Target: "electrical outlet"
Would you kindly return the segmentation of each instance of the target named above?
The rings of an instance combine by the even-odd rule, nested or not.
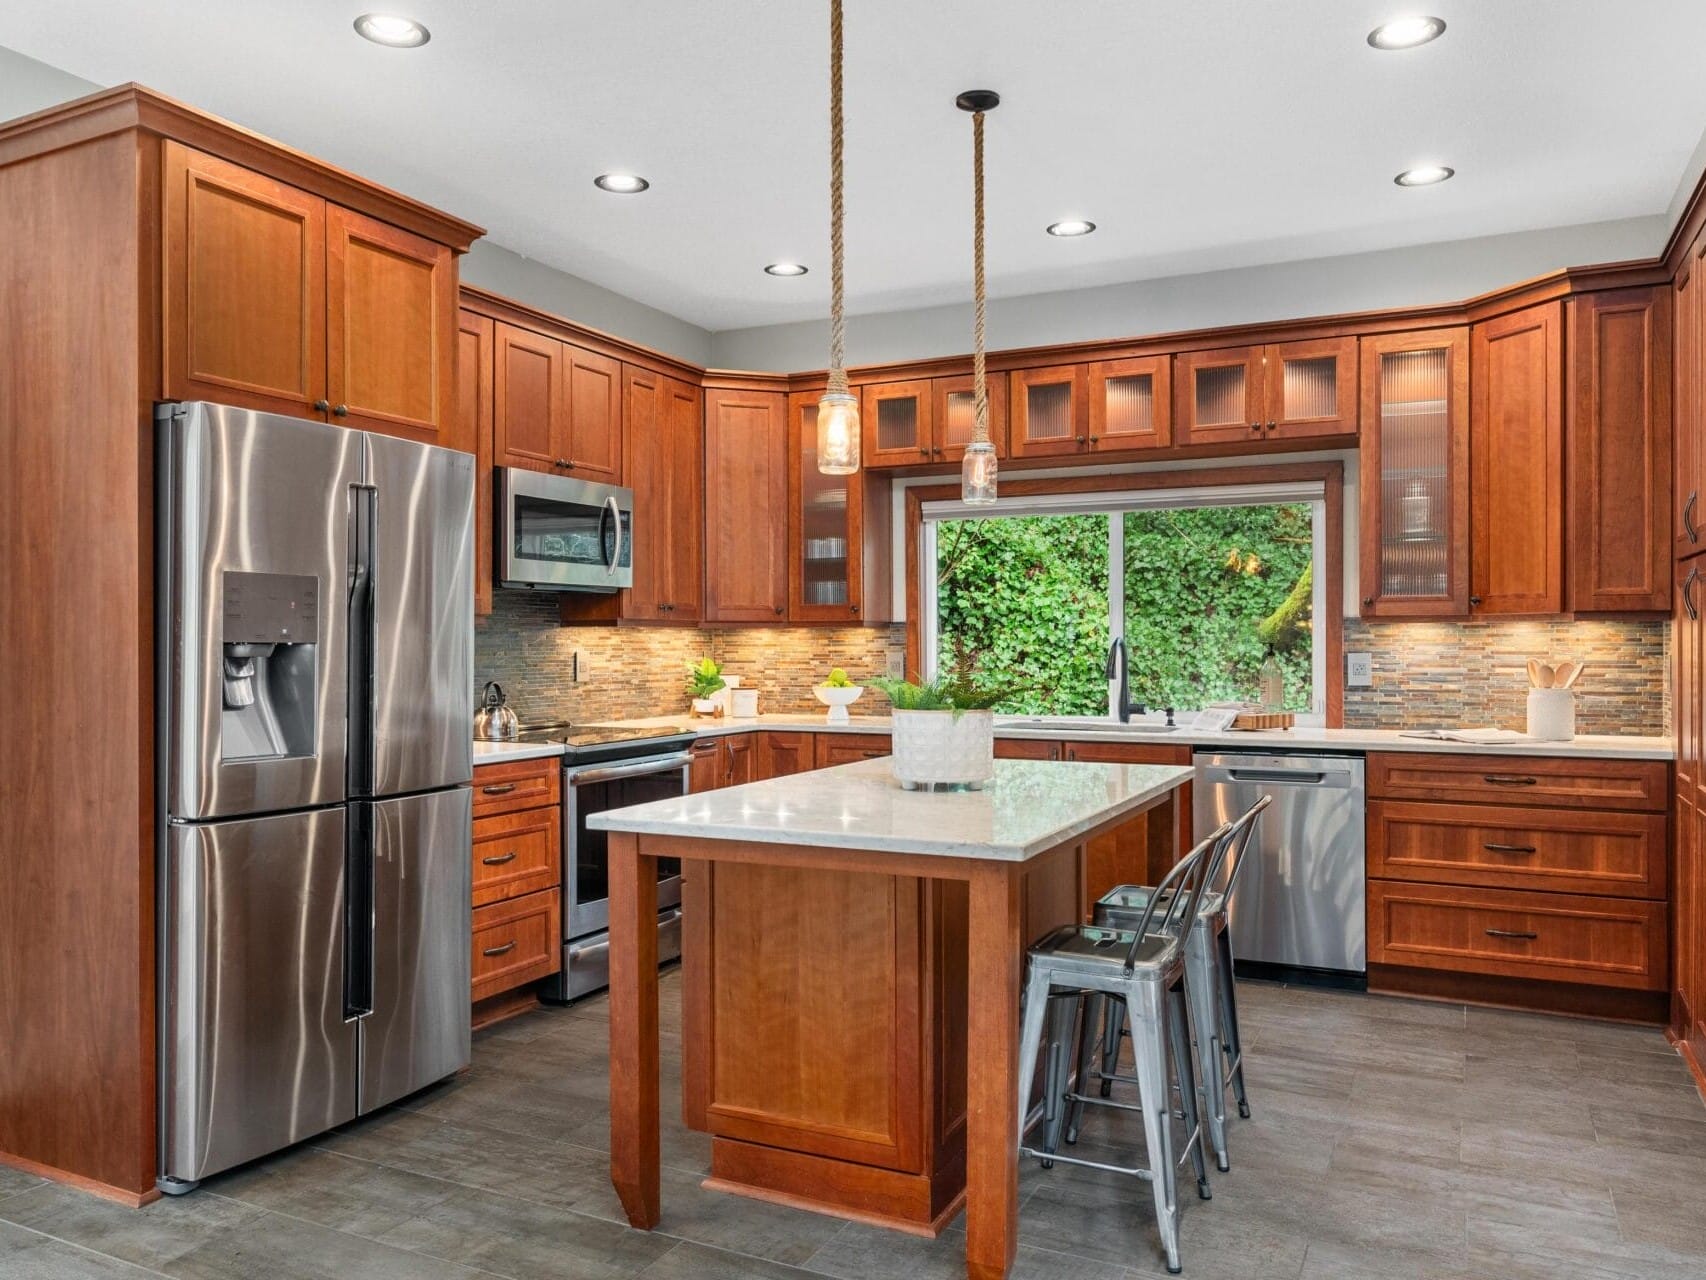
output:
[[[1345,654],[1347,687],[1360,688],[1373,687],[1372,667],[1372,654],[1365,652],[1353,652]]]
[[[887,675],[891,678],[900,679],[904,678],[905,670],[905,655],[897,652],[890,652],[887,661]]]
[[[585,681],[589,675],[589,670],[586,652],[577,650],[571,653],[570,672],[571,683],[579,684]]]

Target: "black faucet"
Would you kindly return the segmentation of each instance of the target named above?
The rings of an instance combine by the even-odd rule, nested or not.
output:
[[[1114,714],[1120,723],[1129,723],[1133,714],[1146,715],[1147,707],[1141,703],[1133,704],[1130,700],[1128,674],[1128,655],[1123,638],[1115,638],[1109,648],[1105,670],[1105,679],[1111,682],[1116,678],[1117,667],[1119,686],[1115,699]]]

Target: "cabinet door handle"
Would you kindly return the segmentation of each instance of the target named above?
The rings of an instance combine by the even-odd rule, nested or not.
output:
[[[778,616],[785,614],[785,607],[779,605],[774,608],[774,613]]]
[[[1693,513],[1696,507],[1698,499],[1698,491],[1693,491],[1689,496],[1684,506],[1682,515],[1686,533],[1690,543],[1698,543],[1700,530],[1693,520]]]
[[[1262,424],[1259,422],[1253,422],[1249,424],[1251,432],[1260,432],[1262,429]]]
[[[552,466],[560,468],[565,468],[570,465],[567,459],[557,458],[552,461]]]
[[[1487,936],[1492,937],[1519,940],[1535,940],[1538,936],[1537,932],[1506,930],[1489,928],[1484,931]]]
[[[482,861],[483,865],[490,866],[501,866],[515,860],[518,855],[512,850],[500,855],[483,856]]]
[[[329,408],[329,402],[322,398],[314,401],[312,405],[313,410],[317,412],[326,412]]]
[[[1530,786],[1537,785],[1538,778],[1531,776],[1495,775],[1483,775],[1484,782],[1491,785],[1510,786]]]
[[[1478,607],[1483,603],[1482,598],[1478,595],[1471,595],[1468,599],[1468,603],[1473,608]]]
[[[505,944],[495,947],[483,949],[482,954],[485,957],[494,957],[503,955],[515,949],[517,945],[516,941],[512,940]]]
[[[1519,845],[1491,842],[1487,842],[1482,846],[1486,851],[1527,856],[1535,854],[1538,849],[1533,845]]]
[[[855,614],[859,613],[859,607],[857,604],[853,604],[849,606],[850,613]]]
[[[1374,606],[1375,598],[1372,596],[1366,596],[1362,598],[1362,604],[1365,608]]]
[[[340,404],[333,407],[332,412],[335,416],[346,416],[349,412],[347,404]]]
[[[1275,430],[1277,426],[1277,420],[1269,420],[1266,426],[1266,430],[1271,432]]]
[[[484,785],[482,789],[483,794],[491,796],[505,795],[515,791],[518,784],[514,783]]]
[[[1693,565],[1682,587],[1682,598],[1684,606],[1690,620],[1698,620],[1700,616],[1698,608],[1693,600],[1692,589],[1699,577],[1699,570],[1698,565]]]

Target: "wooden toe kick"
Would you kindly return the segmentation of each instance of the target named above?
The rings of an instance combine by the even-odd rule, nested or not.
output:
[[[712,1170],[703,1187],[929,1238],[937,1238],[964,1205],[965,1191],[963,1164],[940,1172],[934,1183],[928,1177],[720,1138],[713,1141]]]

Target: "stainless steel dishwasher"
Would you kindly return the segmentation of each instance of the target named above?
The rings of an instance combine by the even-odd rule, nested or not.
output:
[[[1261,818],[1230,907],[1233,948],[1240,972],[1360,987],[1366,976],[1365,781],[1362,757],[1291,754],[1232,754],[1198,751],[1194,758],[1196,771],[1194,813],[1196,831],[1206,832],[1243,812],[1263,794],[1273,801]]]

